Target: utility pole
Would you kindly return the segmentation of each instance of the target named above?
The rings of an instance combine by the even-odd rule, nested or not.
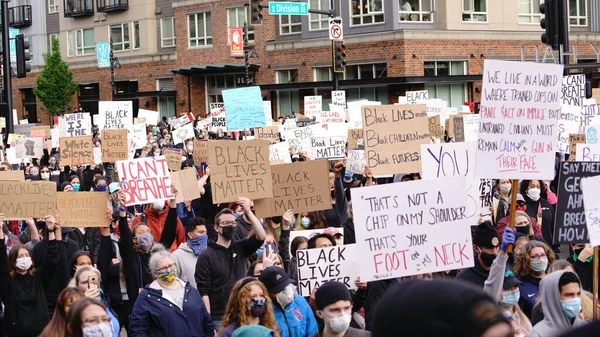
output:
[[[330,0],[330,9],[328,10],[317,10],[309,9],[309,13],[315,14],[328,15],[330,19],[331,18],[335,18],[336,17],[335,2],[334,0]],[[332,71],[333,75],[332,79],[333,81],[333,91],[337,91],[339,88],[339,83],[338,74],[334,71]],[[332,46],[332,52],[331,50],[332,56],[334,52],[333,48],[333,44]]]
[[[244,22],[243,31],[243,48],[244,52],[245,68],[245,80],[246,86],[250,86],[249,65],[250,67],[249,60],[249,52],[248,31],[248,26],[247,22]]]
[[[6,98],[7,109],[6,124],[6,130],[7,134],[6,139],[8,139],[8,134],[13,133],[14,129],[13,113],[12,88],[11,78],[10,53],[9,24],[8,26],[8,6],[9,0],[2,0],[2,38],[3,60],[3,67],[4,87]]]
[[[113,50],[113,41],[112,36],[109,41],[109,54],[110,64],[111,78],[111,82],[110,80],[111,85],[113,100],[116,93],[115,78],[115,60]]]

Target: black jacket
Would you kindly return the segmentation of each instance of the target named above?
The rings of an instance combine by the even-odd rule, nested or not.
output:
[[[54,240],[50,241],[46,238],[38,243],[32,249],[31,254],[35,268],[38,270],[50,269],[49,274],[51,277],[44,276],[42,280],[44,285],[49,317],[53,315],[57,300],[60,293],[67,285],[70,279],[68,268],[68,261],[71,257],[68,253],[78,245],[75,242],[69,239],[61,241]],[[49,260],[47,256],[52,253],[55,249],[59,255],[58,260]],[[49,262],[50,266],[45,265]]]
[[[566,258],[568,262],[572,264],[581,282],[582,287],[584,290],[592,292],[593,280],[593,262],[582,262],[578,260],[574,260],[572,256]]]
[[[462,270],[457,276],[456,278],[476,285],[481,289],[483,289],[485,281],[486,281],[489,275],[489,270],[486,270],[481,264],[477,255],[474,255],[474,267]]]
[[[343,244],[346,245],[351,244],[355,244],[356,242],[355,231],[355,227],[353,222],[353,218],[349,217],[343,225],[344,232],[343,233]]]
[[[554,210],[551,204],[546,200],[541,198],[536,202],[532,201],[527,195],[523,195],[526,201],[526,208],[525,212],[530,216],[537,220],[539,219],[537,217],[539,206],[541,206],[542,212],[542,223],[537,223],[541,226],[542,234],[543,238],[547,243],[552,244],[553,240],[554,226]]]
[[[229,297],[235,283],[246,276],[248,268],[247,258],[252,254],[261,246],[263,242],[256,239],[254,235],[249,238],[238,241],[232,241],[228,249],[222,246],[213,241],[209,241],[208,246],[198,257],[195,273],[195,278],[198,290],[201,296],[208,296],[210,300],[210,314],[214,320],[222,320]]]

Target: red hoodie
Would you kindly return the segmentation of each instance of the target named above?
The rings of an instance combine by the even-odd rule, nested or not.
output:
[[[148,207],[144,212],[146,215],[146,224],[151,230],[155,242],[158,242],[160,240],[162,232],[168,213],[169,209],[169,205],[167,204],[164,212],[160,214],[156,211],[151,209]],[[179,246],[182,243],[186,242],[185,234],[185,230],[179,218],[177,218],[176,237],[174,242],[170,248],[168,247],[171,252],[175,251]],[[141,222],[141,214],[134,219],[130,223],[131,229],[137,224]]]

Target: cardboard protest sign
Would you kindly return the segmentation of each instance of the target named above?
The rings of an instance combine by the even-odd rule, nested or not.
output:
[[[348,160],[346,164],[346,172],[363,175],[366,165],[365,154],[364,150],[357,150],[349,149],[348,152]]]
[[[491,179],[480,179],[475,176],[475,168],[476,142],[462,142],[458,143],[432,144],[421,145],[422,169],[421,171],[423,179],[434,179],[458,176],[464,176],[466,191],[464,192],[467,196],[467,210],[466,215],[469,219],[471,225],[477,225],[480,215],[487,215],[491,213],[489,208],[492,203],[493,193],[491,183]]]
[[[553,179],[555,157],[554,146],[557,135],[557,123],[560,113],[560,98],[563,69],[562,65],[491,60],[485,59],[480,110],[480,127],[478,137],[478,151],[476,159],[476,173],[479,177],[495,179]]]
[[[193,168],[187,168],[189,169],[182,170],[175,172],[170,173],[172,184],[176,188],[178,192],[176,196],[176,203],[184,202],[186,200],[192,200],[197,199],[201,197],[196,174],[196,170]]]
[[[43,154],[44,144],[44,138],[17,138],[15,141],[15,154],[18,159],[33,158],[42,158]]]
[[[586,144],[586,134],[570,134],[569,137],[569,161],[575,161],[576,159],[576,144]]]
[[[259,126],[266,126],[266,122],[261,92],[259,86],[253,86],[249,87],[244,87],[233,89],[223,90],[222,93],[225,109],[227,112],[226,117],[228,130],[233,131],[238,131],[246,129],[250,129]]]
[[[92,123],[90,115],[88,112],[76,112],[78,113],[65,114],[63,119],[58,123],[64,127],[64,135],[67,137],[74,137],[79,136],[92,135],[91,128]]]
[[[195,165],[199,165],[203,162],[207,162],[208,160],[208,141],[202,141],[195,139],[194,140],[194,146],[193,157],[194,163]]]
[[[322,210],[331,208],[331,199],[329,185],[328,161],[324,160],[296,162],[290,164],[274,165],[270,167],[272,175],[272,198],[258,200],[254,200],[255,212],[258,217],[268,217],[282,215],[290,208],[296,213]]]
[[[276,126],[272,126],[258,127],[254,128],[254,134],[257,139],[265,139],[272,143],[276,143],[280,141],[279,136],[279,126],[275,125]]]
[[[102,131],[102,160],[105,162],[113,163],[120,160],[128,160],[128,131],[123,129],[120,130],[106,130]]]
[[[420,145],[430,143],[428,121],[428,117],[425,111],[425,105],[383,105],[381,106],[370,106],[362,107],[363,113],[364,139],[367,164],[374,175],[420,172]]]
[[[35,126],[31,128],[30,133],[30,137],[36,137],[48,139],[52,137],[51,136],[50,126],[44,125],[42,126]]]
[[[138,109],[138,115],[137,115],[139,119],[144,118],[145,120],[145,124],[155,126],[158,124],[159,118],[159,112],[157,111],[148,110],[142,109]]]
[[[183,155],[181,150],[180,149],[170,148],[166,148],[162,151],[167,161],[168,166],[169,170],[173,171],[177,171],[181,170],[182,158]]]
[[[10,171],[0,171],[0,181],[16,181],[23,182],[25,181],[24,176],[24,171],[20,170],[12,170]]]
[[[465,140],[464,125],[464,120],[462,116],[460,117],[456,117],[452,119],[453,123],[453,127],[454,141],[457,142],[464,142]]]
[[[25,136],[30,136],[31,132],[31,129],[36,126],[38,125],[36,124],[15,124],[14,127],[14,133],[17,134]]]
[[[378,185],[355,189],[351,189],[355,229],[358,254],[358,262],[361,281],[366,282],[448,270],[468,268],[474,266],[470,225],[466,212],[467,208],[466,196],[458,191],[465,191],[464,177],[453,177],[440,180],[425,180],[402,182],[401,188],[396,184]]]
[[[173,197],[171,190],[171,180],[168,169],[166,160],[164,156],[154,156],[156,157],[141,158],[116,162],[116,168],[121,179],[120,183],[121,189],[126,194],[126,206],[151,203],[155,201],[172,199]]]
[[[557,197],[553,238],[553,244],[564,244],[587,243],[589,242],[584,204],[591,200],[585,199],[582,190],[582,182],[586,178],[600,176],[600,163],[596,162],[562,162],[557,173],[559,175]]]
[[[56,196],[57,200],[57,208],[61,221],[63,227],[105,227],[107,223],[106,218],[106,209],[108,202],[108,193],[104,192],[80,192],[76,193],[68,192],[57,192]]]
[[[269,161],[269,142],[264,140],[246,140],[242,141],[209,141],[209,159],[208,163],[211,170],[211,184],[213,200],[215,204],[234,201],[239,197],[245,197],[254,200],[273,197],[273,186]]]
[[[225,108],[223,103],[210,103],[210,107],[211,131],[216,132],[220,129],[225,132],[227,131],[227,124],[226,113]]]
[[[80,165],[93,164],[94,162],[92,146],[92,136],[79,136],[77,137],[60,138],[60,163],[63,165],[75,166]]]
[[[183,143],[188,139],[193,138],[195,138],[195,133],[192,122],[178,129],[173,131],[173,134],[172,132],[174,143],[175,145]]]
[[[305,96],[304,99],[304,114],[305,116],[310,118],[314,117],[319,118],[321,114],[322,108],[322,96],[318,95],[316,96]]]
[[[440,117],[440,122],[445,125],[445,121],[449,118],[448,103],[442,100],[437,99],[435,100],[431,100],[419,101],[418,104],[426,104],[426,108],[427,114],[430,117],[437,115],[441,116]]]
[[[349,288],[356,288],[354,282],[358,277],[358,270],[357,259],[358,252],[356,244],[301,250],[297,250],[298,284],[298,288],[300,296],[311,296],[313,290],[319,287],[325,282],[336,281],[344,284]]]
[[[442,138],[444,135],[443,129],[442,129],[439,115],[435,115],[437,116],[428,117],[429,124],[429,131],[431,136],[437,138]]]
[[[600,175],[581,179],[581,188],[583,195],[583,203],[585,214],[585,221],[589,239],[589,242],[592,247],[597,247],[600,243]],[[587,163],[587,165],[596,165],[599,163]]]
[[[364,145],[363,140],[363,130],[364,129],[361,128],[357,129],[348,129],[348,135],[347,139],[348,143],[348,148],[351,149],[356,149],[358,145]]]
[[[406,95],[406,104],[417,104],[422,101],[429,100],[428,91],[429,90],[421,90],[417,91],[407,91],[405,95]]]
[[[142,124],[146,125],[146,119],[144,118],[134,118],[134,125],[138,124]]]
[[[56,182],[40,182],[42,181],[30,182],[0,181],[0,213],[3,213],[7,220],[22,220],[30,217],[35,218],[42,218],[46,216],[56,214]]]
[[[99,107],[98,124],[101,129],[129,129],[133,124],[133,105],[132,101],[99,101]]]
[[[288,141],[278,143],[269,145],[269,160],[271,164],[275,164],[292,163],[290,154],[289,150],[290,146]]]

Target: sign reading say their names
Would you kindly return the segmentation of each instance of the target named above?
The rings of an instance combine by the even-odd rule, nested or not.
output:
[[[388,184],[351,189],[356,236],[358,255],[357,263],[360,267],[360,280],[366,282],[449,270],[469,268],[474,265],[470,225],[466,212],[467,208],[466,196],[456,191],[465,191],[464,177],[453,177],[440,180],[426,180],[403,182],[401,188],[396,184]]]
[[[130,129],[133,124],[133,105],[132,101],[99,101],[99,118],[98,123],[101,127],[101,129]]]
[[[56,182],[40,182],[42,181],[29,182],[0,181],[0,211],[7,220],[19,220],[29,218],[43,218],[47,216],[56,214]],[[106,215],[106,207],[103,208]]]
[[[127,130],[104,130],[102,133],[102,161],[107,162],[113,163],[120,160],[128,160],[128,134]]]
[[[325,160],[312,160],[288,164],[276,165],[271,166],[272,179],[273,197],[267,199],[255,200],[255,212],[258,217],[268,217],[282,215],[290,209],[297,213],[323,210],[331,208],[331,199],[328,179],[328,162]]]
[[[266,120],[260,87],[256,86],[252,86],[226,90],[222,90],[222,94],[225,108],[226,111],[227,127],[228,131],[238,131],[266,125]]]
[[[75,166],[80,165],[93,164],[94,162],[92,146],[92,136],[80,136],[74,137],[60,138],[60,163],[63,165]]]
[[[155,201],[165,200],[173,198],[171,190],[171,180],[168,169],[167,162],[164,156],[156,156],[130,160],[120,161],[116,161],[116,168],[120,178],[121,190],[126,194],[126,206],[151,203]]]
[[[106,224],[106,207],[108,200],[108,194],[105,192],[80,192],[76,193],[68,192],[57,192],[57,210],[60,215],[62,225],[65,227],[104,227]]]
[[[298,284],[298,289],[301,296],[311,296],[313,290],[319,287],[325,282],[336,281],[344,284],[349,288],[356,288],[354,282],[358,276],[357,253],[357,244],[339,246],[301,250],[297,250]]]
[[[211,178],[212,198],[214,204],[236,201],[238,197],[245,197],[254,200],[273,197],[273,186],[269,161],[269,142],[265,140],[246,140],[242,141],[209,141],[209,159],[208,163],[211,170]]]
[[[554,145],[557,138],[557,126],[561,108],[562,65],[491,60],[485,59],[480,110],[480,126],[478,136],[478,150],[476,160],[476,173],[478,177],[496,179],[553,179],[555,156]]]

